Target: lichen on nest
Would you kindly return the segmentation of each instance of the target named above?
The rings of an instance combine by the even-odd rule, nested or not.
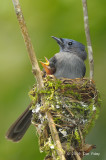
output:
[[[32,106],[31,108],[33,113],[33,117],[32,121],[35,125],[39,136],[39,140],[40,146],[41,151],[44,151],[50,156],[55,153],[56,155],[56,148],[52,138],[48,124],[48,121],[45,113],[48,111],[52,114],[59,136],[61,143],[63,148],[66,153],[66,158],[67,156],[67,152],[70,157],[72,155],[72,151],[71,147],[78,151],[81,155],[83,158],[82,152],[86,152],[86,149],[83,149],[85,145],[85,138],[88,133],[89,130],[93,125],[98,116],[100,107],[100,97],[98,91],[95,86],[94,82],[86,78],[76,79],[55,79],[54,77],[48,76],[43,79],[44,83],[44,88],[41,90],[37,91],[37,87],[35,85],[33,88],[29,93],[30,96],[32,101]],[[43,102],[42,104],[41,97],[42,95],[43,97]]]

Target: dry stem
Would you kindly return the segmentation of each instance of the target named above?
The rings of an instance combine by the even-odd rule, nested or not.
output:
[[[15,10],[16,14],[19,24],[19,25],[21,29],[22,35],[25,42],[25,43],[29,56],[32,66],[32,70],[37,81],[38,86],[39,84],[38,88],[41,89],[43,86],[43,82],[40,68],[39,67],[35,54],[33,46],[31,42],[31,40],[29,36],[27,28],[22,12],[21,7],[19,1],[20,0],[12,0],[13,2],[13,3]]]
[[[70,148],[73,153],[74,151],[74,155],[76,159],[77,160],[81,160],[81,159],[77,151],[71,146]]]
[[[84,21],[85,31],[87,43],[87,45],[89,57],[90,72],[90,79],[93,79],[94,71],[94,67],[93,52],[91,42],[90,34],[89,27],[88,17],[87,4],[87,0],[82,0],[83,7]]]
[[[35,77],[37,81],[38,87],[38,89],[44,88],[42,87],[44,86],[42,77],[40,68],[39,67],[37,60],[31,40],[29,36],[25,21],[22,13],[21,7],[19,1],[20,0],[12,0],[13,2],[13,3],[15,10],[16,14],[19,24],[19,25],[21,29],[22,35],[25,42],[25,43],[29,56],[32,66],[32,70]],[[57,130],[52,117],[50,113],[48,112],[47,111],[47,116],[49,124],[49,127],[51,131],[51,133],[53,137],[52,137],[57,148],[57,153],[61,160],[65,160],[64,154],[64,150],[62,148],[58,134]]]
[[[64,153],[65,155],[64,149],[63,151],[62,146],[60,142],[60,141],[56,127],[54,122],[53,119],[52,115],[48,112],[47,111],[47,115],[50,129],[52,135],[53,141],[54,141],[56,146],[58,146],[57,151],[58,154],[61,160],[65,160]]]

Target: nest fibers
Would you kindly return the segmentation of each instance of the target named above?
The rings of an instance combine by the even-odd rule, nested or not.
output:
[[[88,133],[89,130],[93,125],[98,116],[100,105],[100,100],[98,92],[95,87],[95,86],[94,82],[90,80],[85,78],[79,79],[62,79],[58,80],[53,78],[54,77],[48,77],[44,78],[44,86],[43,90],[37,91],[36,85],[32,90],[31,90],[29,94],[33,103],[32,102],[32,107],[33,117],[32,121],[35,125],[39,136],[39,140],[40,146],[41,151],[45,151],[48,155],[52,157],[53,152],[57,149],[56,148],[52,138],[48,124],[48,121],[45,113],[49,110],[53,117],[59,136],[62,146],[66,154],[66,160],[67,159],[71,159],[72,157],[72,153],[75,149],[76,150],[80,153],[82,158],[84,152],[89,152],[94,146],[90,145],[90,147],[86,146],[85,143],[85,138]],[[40,97],[42,96],[43,94],[43,104]]]

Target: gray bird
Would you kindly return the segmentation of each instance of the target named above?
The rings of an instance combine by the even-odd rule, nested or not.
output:
[[[46,74],[51,74],[55,76],[57,78],[68,78],[72,79],[84,77],[86,70],[85,63],[84,65],[84,60],[86,60],[87,56],[87,54],[85,50],[85,46],[82,44],[74,40],[70,39],[59,38],[52,36],[52,38],[56,40],[60,47],[60,52],[56,54],[48,61],[46,57],[46,63],[41,62],[41,63],[44,68],[46,72]]]
[[[87,54],[85,50],[85,46],[82,44],[74,40],[61,38],[57,38],[53,36],[51,37],[56,40],[60,47],[60,52],[56,54],[49,60],[46,57],[46,63],[41,62],[42,66],[43,66],[46,73],[46,74],[53,75],[57,78],[69,78],[71,79],[84,77],[86,70],[85,63],[84,65],[84,60],[86,60],[87,56]],[[27,108],[12,125],[11,125],[6,134],[6,138],[13,141],[14,142],[16,142],[22,139],[22,138],[29,127],[31,123],[32,113],[32,111],[28,109],[31,107],[31,103]]]

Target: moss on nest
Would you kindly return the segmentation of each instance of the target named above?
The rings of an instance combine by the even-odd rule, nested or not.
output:
[[[71,146],[77,150],[79,152],[80,152],[84,143],[85,138],[88,133],[89,129],[93,126],[98,116],[100,107],[100,97],[98,91],[95,86],[94,82],[86,78],[78,79],[56,79],[52,77],[49,76],[44,78],[44,88],[41,90],[37,91],[37,89],[35,85],[32,90],[29,93],[31,99],[33,103],[32,107],[33,117],[32,121],[36,126],[39,137],[40,148],[41,150],[46,152],[48,156],[52,156],[52,154],[56,154],[56,148],[54,143],[53,142],[48,124],[47,118],[45,114],[45,112],[49,110],[51,113],[53,117],[59,136],[61,142],[64,150],[67,152],[71,152],[70,147]],[[42,104],[41,98],[40,100],[41,95],[43,95],[43,99],[45,103],[46,104]]]

